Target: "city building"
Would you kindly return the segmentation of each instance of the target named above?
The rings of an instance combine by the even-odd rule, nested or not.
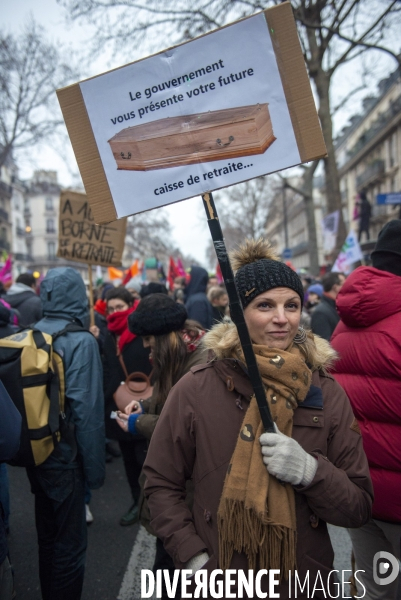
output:
[[[12,226],[12,244],[11,248],[12,260],[13,274],[14,280],[18,275],[27,271],[32,260],[28,243],[29,234],[26,230],[25,219],[25,186],[17,177],[17,169],[12,177],[12,191],[11,204]]]
[[[377,204],[377,195],[390,192],[401,192],[401,72],[399,68],[378,83],[378,95],[366,97],[363,102],[362,113],[351,118],[349,124],[336,140],[336,152],[339,170],[344,219],[348,229],[350,225],[357,230],[358,224],[354,217],[355,203],[358,193],[365,192],[372,206],[372,215],[370,223],[370,241],[366,240],[366,233],[361,236],[361,248],[368,255],[373,248],[379,231],[387,221],[399,216],[399,206],[381,205]]]
[[[266,223],[266,236],[274,246],[277,252],[285,261],[289,260],[296,269],[310,270],[310,249],[307,216],[304,197],[295,191],[303,185],[300,176],[283,179],[281,186],[277,186],[271,202]],[[313,194],[313,201],[318,244],[318,257],[319,267],[324,264],[321,229],[322,209],[325,203],[320,191],[321,183],[320,178],[316,178],[319,185],[314,185]]]
[[[11,252],[12,242],[12,225],[11,200],[13,191],[12,188],[12,174],[10,168],[12,165],[12,160],[10,155],[0,169],[0,259],[3,263],[1,256],[2,256]]]
[[[59,201],[61,188],[58,182],[57,171],[34,171],[32,179],[26,183],[25,208],[24,213],[26,230],[28,234],[27,242],[28,246],[28,251],[33,260],[30,266],[31,270],[44,274],[50,269],[58,265],[58,260],[56,256],[58,240],[58,223]]]
[[[60,266],[70,266],[79,271],[86,282],[88,282],[88,269],[85,264],[66,260],[57,257],[59,212],[61,186],[58,181],[58,176],[56,171],[39,170],[34,172],[32,179],[26,182],[24,210],[27,250],[30,260],[27,266],[28,270],[39,275],[45,275],[49,269]]]

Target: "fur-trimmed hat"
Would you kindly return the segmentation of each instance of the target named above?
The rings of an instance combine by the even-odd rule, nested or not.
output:
[[[231,260],[234,271],[236,271],[235,280],[244,310],[248,304],[257,296],[262,293],[273,288],[280,287],[286,287],[292,289],[299,295],[302,306],[304,299],[304,292],[301,280],[297,274],[289,267],[280,261],[269,243],[261,238],[257,240],[248,239],[236,250],[231,253]]]
[[[141,300],[137,308],[133,313],[129,315],[128,322],[129,330],[133,333],[140,336],[158,336],[167,334],[173,331],[179,331],[183,326],[187,318],[187,311],[183,305],[175,302],[171,297],[161,293],[154,293]]]

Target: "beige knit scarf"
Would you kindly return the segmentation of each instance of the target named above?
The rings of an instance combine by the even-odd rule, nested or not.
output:
[[[281,569],[281,579],[288,576],[288,571],[295,569],[296,557],[296,525],[294,492],[291,485],[281,483],[274,477],[269,474],[263,462],[259,438],[264,431],[255,397],[253,397],[246,413],[232,458],[226,476],[218,511],[219,547],[219,556],[220,568],[225,569],[229,568],[234,551],[247,554],[250,569]],[[253,345],[262,379],[266,388],[266,395],[272,416],[280,431],[290,437],[292,436],[293,414],[298,404],[304,400],[309,389],[312,375],[298,347],[294,345],[285,351],[270,348],[260,345]]]

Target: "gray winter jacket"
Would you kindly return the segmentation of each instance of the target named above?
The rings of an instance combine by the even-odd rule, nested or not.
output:
[[[73,434],[68,441],[64,438],[51,455],[38,469],[64,469],[75,468],[82,463],[86,481],[91,489],[99,488],[103,484],[105,475],[105,458],[104,405],[102,379],[102,368],[97,341],[88,331],[66,333],[54,341],[54,349],[63,357],[66,385],[66,417]],[[44,318],[36,324],[36,328],[46,333],[53,334],[62,330],[71,322],[88,327],[88,305],[84,283],[78,272],[69,267],[51,269],[41,284],[41,298],[43,305]]]
[[[27,327],[35,323],[42,318],[42,304],[40,299],[32,288],[22,283],[15,283],[10,288],[4,298],[12,308],[17,310],[20,316],[19,323],[20,327]]]

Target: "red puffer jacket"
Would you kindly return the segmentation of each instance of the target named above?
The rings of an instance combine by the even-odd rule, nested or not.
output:
[[[365,452],[368,458],[375,495],[373,507],[373,518],[400,523],[401,519],[401,298],[401,277],[370,267],[359,267],[348,277],[337,298],[337,307],[341,320],[333,334],[331,341],[333,347],[341,356],[335,367],[334,376],[347,393],[362,433]]]

